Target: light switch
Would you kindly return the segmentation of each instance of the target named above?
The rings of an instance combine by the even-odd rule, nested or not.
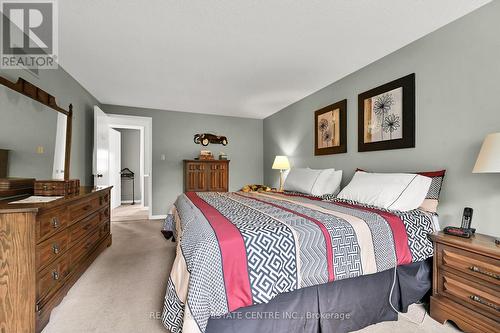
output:
[[[164,161],[166,160],[166,158],[165,154],[161,154],[161,160]]]
[[[44,154],[44,147],[42,146],[38,146],[36,149],[36,153],[39,154]]]

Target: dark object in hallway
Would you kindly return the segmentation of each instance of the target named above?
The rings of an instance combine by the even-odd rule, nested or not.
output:
[[[120,174],[122,179],[129,180],[131,180],[132,184],[132,201],[131,205],[135,205],[135,173],[130,170],[131,169],[125,168],[121,170]]]
[[[204,146],[209,146],[207,145],[211,143],[214,144],[221,144],[225,147],[228,143],[228,139],[224,136],[220,136],[208,133],[205,133],[201,134],[195,134],[194,139],[195,144],[200,144]]]

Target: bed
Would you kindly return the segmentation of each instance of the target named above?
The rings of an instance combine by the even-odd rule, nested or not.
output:
[[[161,322],[173,333],[224,332],[252,332],[255,325],[261,325],[260,331],[289,332],[290,328],[279,328],[289,325],[296,311],[316,310],[318,317],[309,318],[299,315],[302,325],[312,325],[304,331],[315,332],[324,331],[331,321],[323,319],[322,315],[349,308],[350,315],[360,319],[345,325],[336,325],[335,333],[358,329],[375,322],[394,319],[398,316],[389,306],[388,298],[392,297],[392,304],[402,310],[425,294],[430,287],[428,258],[433,254],[432,244],[427,235],[435,230],[435,215],[419,209],[403,212],[391,211],[344,200],[323,200],[319,198],[288,193],[266,192],[201,193],[187,192],[177,199],[172,215],[178,240],[176,257],[168,282]],[[252,318],[270,310],[291,318]],[[367,291],[380,302],[366,299]]]

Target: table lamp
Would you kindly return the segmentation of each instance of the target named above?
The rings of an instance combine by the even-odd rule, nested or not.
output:
[[[487,136],[484,141],[481,148],[480,152],[473,170],[473,173],[500,173],[500,133],[492,133]],[[499,244],[500,240],[497,238],[495,243]]]
[[[274,162],[271,169],[280,170],[280,184],[279,191],[283,193],[283,174],[284,170],[286,170],[290,169],[290,165],[287,156],[276,156]]]

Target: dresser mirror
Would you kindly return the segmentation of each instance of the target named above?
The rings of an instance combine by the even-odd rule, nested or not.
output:
[[[0,76],[0,178],[27,178],[65,180],[69,180],[69,165],[71,141],[71,119],[72,113],[71,108],[67,111],[57,106],[54,97],[21,78],[15,83]]]

